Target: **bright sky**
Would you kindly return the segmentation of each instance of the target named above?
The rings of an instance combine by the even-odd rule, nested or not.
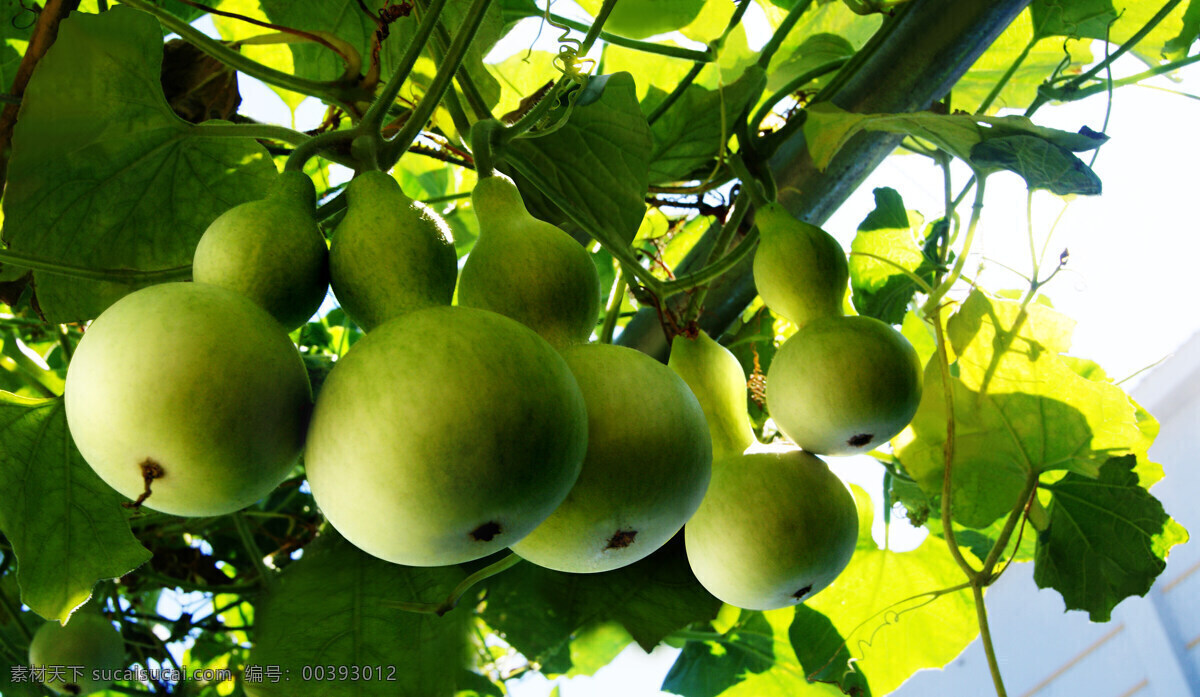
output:
[[[1200,313],[1190,300],[1195,270],[1195,155],[1190,124],[1200,123],[1200,100],[1145,87],[1125,87],[1115,93],[1108,133],[1113,139],[1103,147],[1094,168],[1104,184],[1104,195],[1071,200],[1053,233],[1042,268],[1051,270],[1063,248],[1071,250],[1068,268],[1043,290],[1059,310],[1078,320],[1072,354],[1096,360],[1116,380],[1129,376],[1165,358],[1200,329]],[[966,270],[973,277],[983,262],[982,284],[989,289],[1024,288],[1024,281],[1003,268],[1002,264],[1028,274],[1030,266],[1025,187],[1018,176],[1003,172],[990,178],[979,236]],[[665,694],[657,689],[678,652],[662,646],[649,656],[633,645],[595,676],[550,682],[536,673],[509,684],[513,697],[545,697],[557,683],[561,697],[645,697]],[[909,209],[917,209],[930,221],[942,214],[941,172],[923,157],[909,156],[888,159],[824,226],[848,248],[859,222],[874,207],[872,189],[886,185],[900,191]],[[1085,125],[1102,131],[1106,105],[1102,95],[1072,105],[1044,107],[1035,117],[1038,124],[1074,131]],[[271,122],[288,123],[292,117],[279,98],[259,83],[242,78],[243,112]],[[843,478],[866,488],[878,505],[881,499],[881,468],[864,458],[830,458],[830,464]],[[1034,196],[1034,234],[1039,250],[1063,208],[1063,200],[1044,192]],[[296,128],[311,128],[321,120],[325,109],[311,98],[296,112]],[[1178,85],[1162,77],[1150,84],[1200,95],[1200,68],[1193,68]],[[892,547],[914,547],[922,535],[905,534],[902,520],[891,530]],[[492,54],[501,58],[529,46],[528,34],[505,42]],[[557,32],[543,32],[534,49],[555,50]],[[1127,59],[1116,68],[1118,76],[1143,69],[1134,59]],[[746,21],[751,28],[766,26],[760,12],[749,12]],[[876,540],[882,540],[882,516],[876,514]],[[574,16],[564,2],[557,2],[554,11]],[[959,171],[956,192],[968,176]],[[969,214],[969,199],[960,212]],[[536,31],[537,20],[525,20]]]

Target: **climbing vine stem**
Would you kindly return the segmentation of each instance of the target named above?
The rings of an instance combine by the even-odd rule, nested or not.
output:
[[[479,582],[503,572],[521,562],[522,558],[512,552],[498,561],[475,572],[463,579],[441,603],[427,603],[407,601],[384,601],[379,604],[382,606],[414,613],[443,615],[455,608],[466,593]]]
[[[468,47],[480,28],[485,14],[492,0],[474,0],[465,15],[457,33],[427,90],[395,138],[386,143],[380,158],[382,169],[390,169],[416,138],[434,112],[437,105],[450,87],[455,74],[465,58]]]

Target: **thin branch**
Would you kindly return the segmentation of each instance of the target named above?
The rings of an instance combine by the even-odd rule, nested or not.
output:
[[[232,517],[236,530],[253,564],[265,586],[271,587],[275,580],[274,574],[266,565],[264,561],[265,556],[253,538],[253,534],[244,516],[239,510]]]
[[[972,585],[974,595],[977,617],[981,633],[981,638],[993,683],[998,697],[1008,697],[1003,681],[996,656],[988,623],[987,613],[983,595],[982,585]]]

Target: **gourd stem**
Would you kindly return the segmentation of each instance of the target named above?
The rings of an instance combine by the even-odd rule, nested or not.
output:
[[[465,57],[468,48],[480,27],[491,0],[474,0],[467,12],[462,24],[437,71],[426,93],[421,99],[396,137],[386,143],[380,157],[381,165],[385,170],[391,167],[409,147],[419,134],[450,86],[454,76]]]
[[[614,281],[606,308],[606,312],[599,338],[600,343],[612,343],[616,325],[619,318],[620,311],[628,285],[624,272],[624,266],[617,266]]]
[[[438,24],[446,0],[431,0],[405,52],[391,77],[363,116],[359,124],[359,133],[379,133],[388,109],[396,98],[403,84],[409,75],[430,35]]]
[[[264,584],[269,589],[274,583],[275,579],[272,571],[265,565],[263,553],[253,538],[253,534],[243,514],[239,511],[232,516],[236,530],[253,564]]]
[[[826,63],[804,73],[791,80],[768,98],[758,109],[750,122],[751,132],[758,132],[763,121],[775,105],[811,81],[839,69],[849,61],[849,57],[843,57]]]
[[[505,130],[501,136],[501,143],[506,143],[527,132],[539,123],[542,119],[558,102],[560,97],[567,87],[576,83],[578,78],[564,74],[550,90],[533,108]],[[585,37],[574,52],[575,56],[585,56],[601,33],[602,28],[616,3],[616,0],[604,0],[599,12],[591,25],[587,29]],[[567,23],[568,27],[573,23]]]
[[[710,272],[709,261],[714,257],[723,258],[728,247],[733,237],[740,226],[747,212],[749,200],[749,194],[743,190],[739,194],[735,200],[726,220],[723,224],[716,240],[701,264],[701,268],[697,273]],[[685,326],[698,318],[708,291],[708,285],[699,286],[690,299],[682,321]]]
[[[467,591],[479,582],[505,571],[523,560],[516,553],[510,553],[502,559],[473,573],[461,581],[441,603],[428,603],[408,601],[384,601],[379,604],[385,607],[422,614],[434,614],[441,616],[454,609]]]
[[[973,584],[972,589],[974,594],[977,617],[981,633],[981,638],[993,683],[998,697],[1007,697],[1007,693],[1002,679],[989,628],[982,586],[978,584]]]
[[[759,66],[765,70],[785,39],[804,13],[812,5],[812,0],[800,0],[789,10],[788,14],[777,28],[762,50],[757,61]]]
[[[701,61],[697,59],[689,71],[667,96],[659,103],[647,118],[648,123],[652,126],[682,95],[711,61],[711,59]],[[744,15],[750,4],[742,1],[731,16],[723,33],[715,40],[709,44],[708,53],[715,57],[719,57],[720,51],[728,37],[735,27],[739,26]]]
[[[742,183],[742,191],[748,194],[755,208],[761,208],[769,203],[759,181],[752,175],[739,153],[735,153],[730,156],[728,160],[730,167]]]

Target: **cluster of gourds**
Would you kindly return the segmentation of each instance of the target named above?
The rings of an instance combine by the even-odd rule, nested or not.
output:
[[[858,518],[850,491],[816,455],[864,452],[898,433],[914,414],[921,392],[916,353],[897,331],[871,318],[842,316],[847,276],[846,256],[831,237],[772,203],[759,207],[755,279],[766,304],[800,328],[780,347],[767,376],[766,402],[779,429],[803,449],[760,445],[748,424],[745,375],[734,356],[706,335],[675,337],[668,367],[632,349],[589,341],[601,307],[598,275],[590,254],[564,231],[529,214],[514,182],[499,174],[481,177],[472,194],[480,235],[460,274],[448,228],[435,212],[405,196],[394,178],[378,170],[361,173],[347,185],[347,211],[326,245],[315,218],[315,191],[306,174],[286,170],[265,198],[236,206],[213,221],[196,248],[192,283],[166,283],[138,290],[115,303],[90,325],[69,366],[65,394],[69,430],[85,461],[118,492],[160,512],[208,517],[237,511],[265,496],[291,472],[301,452],[313,496],[331,526],[360,549],[394,563],[422,566],[460,564],[508,548],[534,564],[565,572],[599,572],[627,565],[652,553],[684,527],[688,558],[701,584],[726,603],[749,609],[772,609],[801,602],[829,584],[845,568],[857,542]],[[300,352],[287,336],[316,312],[329,285],[345,313],[367,332],[333,367],[314,401]]]

